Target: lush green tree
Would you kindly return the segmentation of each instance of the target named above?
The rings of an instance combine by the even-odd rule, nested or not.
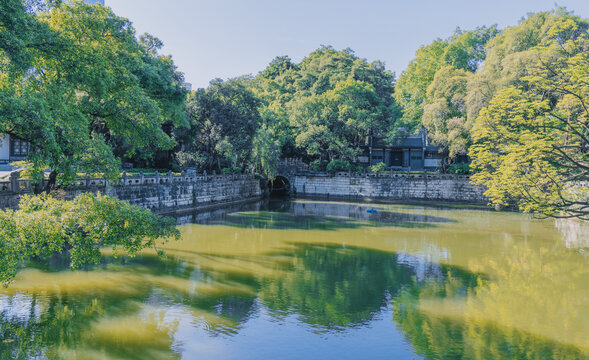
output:
[[[519,25],[505,28],[500,35],[493,38],[488,43],[483,67],[469,78],[467,94],[467,114],[469,121],[474,121],[481,109],[488,105],[495,94],[501,89],[512,85],[517,86],[523,85],[523,79],[538,61],[537,51],[536,47],[548,45],[554,41],[558,34],[554,32],[554,27],[563,22],[571,22],[576,24],[577,30],[562,36],[577,36],[583,32],[585,21],[562,8],[558,8],[552,11],[529,14]]]
[[[275,116],[283,122],[287,114],[296,147],[303,149],[306,155],[332,160],[336,158],[344,160],[354,160],[369,133],[383,136],[391,130],[398,117],[398,108],[392,97],[394,86],[394,75],[386,70],[383,63],[379,62],[368,63],[365,59],[358,58],[350,49],[340,51],[324,46],[315,51],[296,65],[283,72],[283,86],[278,88],[285,94],[283,101],[286,113]]]
[[[560,10],[536,15],[530,19],[550,18],[549,28],[543,30],[547,37],[528,51],[528,57],[536,61],[516,83],[500,90],[493,96],[489,104],[480,111],[473,129],[474,144],[469,152],[474,161],[472,167],[476,172],[473,180],[488,187],[487,195],[493,203],[501,205],[517,205],[524,211],[553,216],[576,217],[589,220],[589,112],[587,106],[589,102],[589,45],[588,22],[572,15],[564,13]]]
[[[10,2],[15,11],[15,23],[2,26],[9,30],[1,33],[11,39],[11,28],[17,39],[2,43],[1,63],[11,65],[2,68],[0,76],[0,132],[31,143],[29,164],[38,183],[46,167],[53,170],[52,181],[68,182],[80,172],[101,172],[112,178],[117,175],[119,162],[112,152],[112,139],[123,139],[128,148],[126,153],[133,154],[139,149],[154,147],[171,148],[175,142],[162,130],[162,124],[167,120],[179,122],[178,116],[163,116],[170,113],[178,114],[179,102],[175,99],[170,107],[169,93],[153,80],[159,76],[150,76],[150,59],[156,61],[157,57],[149,55],[148,48],[137,41],[130,22],[115,15],[109,8],[80,2],[65,3],[47,12],[41,12],[34,16],[26,12],[21,4]],[[164,65],[158,65],[160,69],[173,69],[169,62]]]
[[[280,142],[276,138],[275,134],[272,133],[272,129],[269,129],[266,125],[262,125],[257,131],[253,139],[251,160],[254,170],[265,175],[270,179],[274,179],[277,171],[277,165],[280,159],[281,152],[280,151]]]
[[[240,78],[226,81],[215,78],[207,89],[200,89],[192,93],[187,100],[187,110],[191,125],[190,129],[183,137],[184,152],[195,154],[204,160],[201,166],[207,169],[214,169],[221,170],[222,166],[238,166],[245,169],[252,157],[253,140],[261,124],[261,120],[258,109],[259,101]]]
[[[421,46],[417,51],[415,57],[409,64],[407,68],[400,76],[395,85],[395,98],[403,109],[403,116],[399,125],[404,129],[406,134],[414,132],[419,127],[423,111],[422,105],[426,97],[427,88],[432,81],[437,70],[445,64],[443,56],[448,43],[445,41],[439,39],[426,46]]]
[[[59,48],[59,38],[57,33],[53,31],[45,24],[37,20],[32,13],[41,4],[27,4],[20,0],[7,0],[2,2],[0,14],[0,70],[5,75],[9,75],[16,76],[27,70],[31,65],[36,52],[41,52],[47,54],[56,54]]]
[[[394,121],[390,107],[378,95],[373,85],[365,82],[352,79],[337,82],[334,88],[319,95],[314,95],[298,98],[293,105],[292,120],[298,130],[296,140],[297,145],[304,147],[309,154],[330,160],[337,158],[354,162],[360,150],[359,146],[364,144],[366,135],[373,129],[389,129]]]
[[[33,258],[47,259],[53,257],[55,253],[69,256],[72,270],[87,264],[97,264],[101,259],[100,248],[104,246],[111,247],[116,251],[120,248],[127,254],[132,256],[146,247],[155,246],[155,240],[159,238],[179,237],[179,233],[175,226],[175,220],[171,218],[163,218],[153,214],[148,210],[129,205],[129,203],[98,194],[84,193],[71,201],[61,200],[48,195],[31,196],[25,195],[20,199],[19,210],[0,211],[0,283],[8,284],[27,260]]]
[[[469,126],[466,121],[466,111],[465,103],[467,78],[476,71],[484,60],[486,55],[485,46],[498,32],[496,26],[480,27],[470,31],[464,31],[457,29],[453,35],[445,40],[438,39],[429,45],[420,47],[417,51],[415,57],[409,64],[407,70],[402,73],[396,85],[395,96],[399,104],[403,106],[403,116],[399,124],[403,131],[398,135],[408,135],[423,126],[430,132],[432,143],[450,152],[451,157],[461,154],[466,154],[469,143]]]
[[[155,100],[159,109],[163,120],[161,127],[167,136],[174,137],[176,128],[186,128],[190,126],[186,115],[185,104],[188,91],[183,87],[184,81],[184,74],[178,71],[170,56],[164,56],[157,53],[163,45],[162,41],[149,34],[143,34],[138,38],[141,45],[141,57],[142,63],[140,68],[134,71],[134,75],[138,78],[141,86],[150,99]],[[161,167],[168,167],[172,150],[162,150],[159,144],[155,143],[149,146],[143,146],[139,152],[125,137],[116,136],[110,142],[117,156],[142,167],[156,166]]]
[[[290,115],[289,105],[293,98],[296,90],[294,85],[298,74],[298,67],[288,56],[281,56],[274,59],[254,80],[251,85],[251,89],[256,96],[261,101],[259,111],[263,122],[272,133],[275,140],[279,142],[282,157],[297,157],[305,155],[304,149],[297,148],[295,140],[296,136],[294,127],[290,124]]]
[[[449,151],[449,155],[452,159],[457,155],[466,154],[470,143],[470,131],[471,125],[467,122],[465,102],[467,84],[469,72],[448,65],[441,68],[437,71],[431,84],[428,86],[426,98],[423,107],[422,125],[428,130],[428,136],[432,143],[441,147]]]

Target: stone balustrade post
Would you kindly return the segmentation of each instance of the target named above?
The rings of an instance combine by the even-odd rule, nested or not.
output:
[[[12,191],[16,193],[20,192],[19,182],[18,178],[19,179],[20,174],[17,172],[12,172],[10,176],[10,184],[11,182]]]
[[[141,184],[139,185],[143,185],[144,183],[144,174],[142,170],[139,175],[140,179],[139,183]]]
[[[168,183],[171,184],[173,183],[173,174],[171,170],[169,170],[168,175]]]
[[[155,181],[158,186],[160,183],[160,176],[159,171],[156,170],[155,177]]]
[[[121,177],[122,183],[122,185],[125,186],[127,185],[127,175],[126,171],[123,171],[122,178]]]

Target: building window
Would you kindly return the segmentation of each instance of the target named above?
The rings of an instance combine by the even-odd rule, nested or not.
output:
[[[28,142],[18,139],[11,138],[11,156],[20,157],[24,157],[28,155],[30,147],[30,145]]]

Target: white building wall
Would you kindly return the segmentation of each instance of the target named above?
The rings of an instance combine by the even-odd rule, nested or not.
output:
[[[424,167],[428,167],[435,168],[441,167],[441,159],[430,159],[426,158],[424,161]]]
[[[10,156],[10,147],[9,136],[0,134],[0,161],[8,161]]]

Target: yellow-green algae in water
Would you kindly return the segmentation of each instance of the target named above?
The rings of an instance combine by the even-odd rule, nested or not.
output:
[[[206,346],[225,338],[225,346],[232,340],[249,351],[240,354],[256,356],[246,345],[251,328],[265,330],[257,319],[305,328],[305,332],[329,339],[318,343],[328,349],[333,335],[373,328],[377,331],[399,331],[410,352],[428,358],[589,358],[589,227],[573,221],[535,220],[526,215],[456,208],[310,201],[301,201],[267,204],[205,220],[203,224],[181,225],[182,240],[162,244],[167,256],[161,260],[151,250],[136,258],[109,259],[105,264],[85,271],[73,272],[63,268],[62,264],[38,265],[20,271],[14,283],[0,292],[2,359],[41,356],[52,358],[112,358],[129,359],[189,358],[194,354],[207,354],[212,358],[233,358],[229,354]],[[378,321],[378,314],[386,314],[390,327],[371,326]],[[309,358],[325,356],[320,349],[305,354]],[[199,214],[187,220],[199,222]],[[277,336],[269,330],[269,338]]]

